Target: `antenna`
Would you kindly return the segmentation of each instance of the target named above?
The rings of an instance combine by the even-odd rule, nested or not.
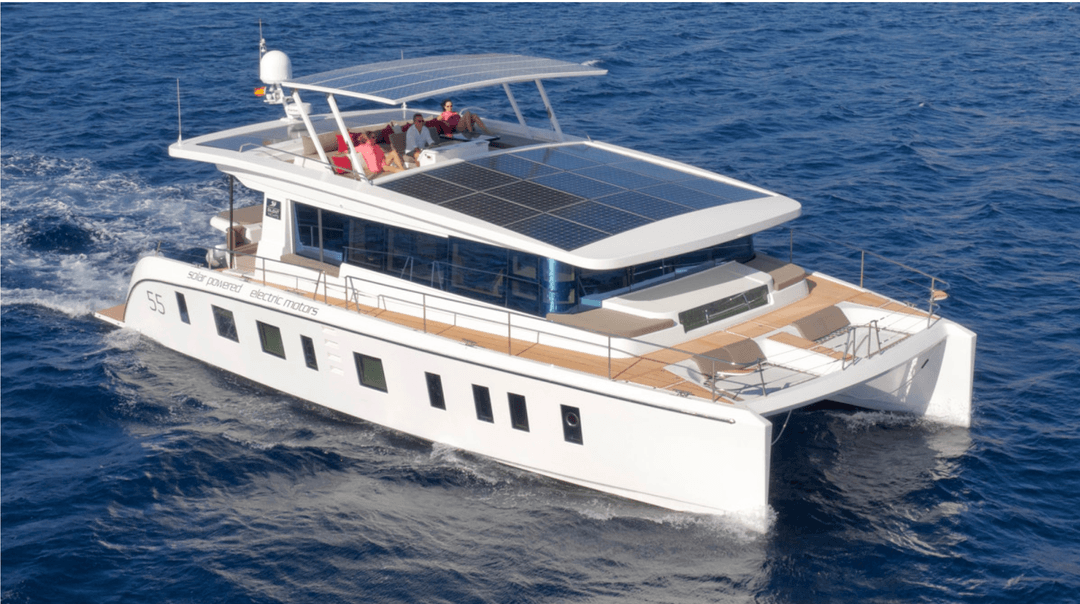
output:
[[[177,78],[177,94],[178,116],[178,143],[182,143],[182,124],[181,117],[180,94],[180,85],[179,78]]]

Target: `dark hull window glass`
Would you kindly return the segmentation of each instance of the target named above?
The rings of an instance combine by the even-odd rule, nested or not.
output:
[[[285,359],[285,355],[284,346],[279,328],[275,326],[256,321],[260,339],[263,351],[269,354],[280,358]]]
[[[564,439],[568,442],[579,444],[583,444],[583,440],[580,410],[576,407],[561,405],[561,412],[564,435]]]
[[[239,342],[236,326],[233,314],[231,311],[212,305],[212,310],[218,335],[236,342]]]
[[[445,410],[446,409],[444,395],[441,380],[441,376],[430,373],[425,373],[430,403],[432,407]]]
[[[472,387],[477,416],[478,420],[494,423],[489,389],[483,386],[473,385]]]
[[[354,352],[354,356],[358,377],[361,385],[378,390],[383,392],[387,392],[387,385],[382,363],[380,359]]]
[[[525,396],[511,393],[508,395],[512,427],[516,429],[529,432],[529,425]]]
[[[305,336],[301,336],[302,347],[304,354],[306,366],[312,369],[318,370],[318,363],[314,348],[313,341],[310,337]]]
[[[183,322],[187,324],[191,324],[190,323],[189,315],[185,297],[182,293],[176,292],[177,305],[179,310],[180,317]]]

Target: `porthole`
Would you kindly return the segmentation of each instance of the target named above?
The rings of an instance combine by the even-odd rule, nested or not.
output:
[[[581,417],[579,408],[565,405],[561,405],[562,422],[564,434],[564,439],[568,442],[579,444],[583,444]]]

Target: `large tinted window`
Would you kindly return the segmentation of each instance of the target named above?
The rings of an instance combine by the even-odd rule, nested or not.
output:
[[[345,262],[446,291],[540,316],[553,312],[571,312],[578,309],[583,297],[604,297],[646,286],[658,279],[668,279],[733,260],[744,261],[753,258],[753,242],[750,236],[716,246],[673,257],[629,267],[604,271],[583,269],[552,259],[458,238],[444,238],[386,225],[295,203],[296,253],[328,263]]]

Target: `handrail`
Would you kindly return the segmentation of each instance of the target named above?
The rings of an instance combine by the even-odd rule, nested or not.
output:
[[[422,320],[422,330],[429,334],[430,312],[450,315],[453,327],[468,321],[494,326],[492,331],[471,327],[489,333],[497,333],[499,326],[505,326],[506,354],[513,357],[513,338],[515,331],[527,331],[535,334],[536,344],[544,336],[598,351],[591,353],[601,357],[600,350],[605,350],[607,358],[607,379],[615,381],[621,373],[615,373],[613,361],[617,355],[623,358],[643,357],[653,352],[672,352],[690,359],[697,357],[709,360],[713,363],[756,371],[761,384],[763,398],[768,395],[764,369],[768,362],[764,359],[749,363],[738,364],[677,348],[597,330],[586,330],[596,338],[588,339],[571,335],[580,328],[569,328],[529,315],[514,312],[508,309],[486,308],[466,299],[459,299],[411,290],[392,284],[346,274],[342,285],[331,284],[325,270],[234,251],[232,255],[255,258],[251,272],[257,282],[261,271],[261,284],[268,285],[268,276],[275,275],[294,280],[294,290],[305,295],[309,286],[311,298],[317,300],[321,285],[324,303],[329,304],[331,289],[340,293],[347,311],[353,310],[352,303],[356,304],[356,311],[360,312],[360,296],[372,298],[377,309],[389,310],[390,303],[399,303],[415,309]],[[715,370],[702,384],[710,389],[712,402],[716,402],[724,396],[733,397],[731,393],[716,389],[717,374]],[[317,273],[313,278],[286,271],[269,268],[278,265]],[[403,292],[399,295],[370,291],[379,289]],[[485,317],[476,312],[465,312],[455,306],[484,312]],[[853,348],[853,359],[863,340],[859,340]],[[275,279],[273,284],[289,286],[280,279]],[[868,356],[873,351],[866,337]],[[373,288],[360,288],[358,284],[370,284]],[[634,347],[652,352],[632,352]],[[616,341],[627,343],[625,347],[615,346]],[[878,353],[881,349],[880,334],[878,334]]]
[[[851,250],[860,253],[859,287],[864,289],[864,283],[866,275],[866,259],[867,255],[912,272],[930,280],[928,288],[927,304],[928,326],[932,323],[935,306],[939,306],[938,301],[946,298],[949,285],[947,281],[923,271],[873,252],[842,242],[833,240],[823,236],[800,230],[800,237],[806,237]],[[789,227],[789,261],[794,262],[794,227]],[[919,285],[908,279],[903,280],[915,285]],[[829,251],[823,250],[824,254]]]

